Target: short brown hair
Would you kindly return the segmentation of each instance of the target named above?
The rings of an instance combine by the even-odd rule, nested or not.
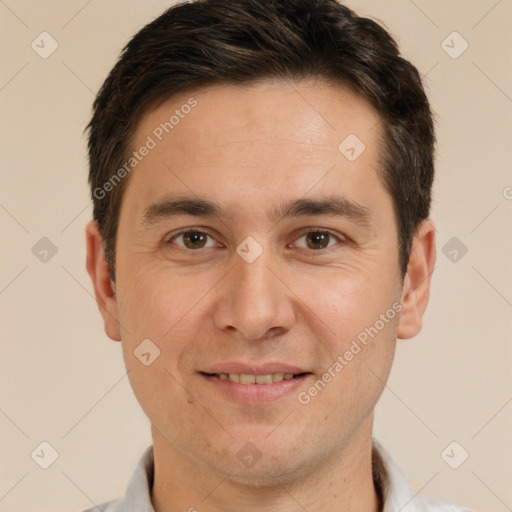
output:
[[[400,55],[396,42],[382,26],[367,18],[361,17],[335,0],[198,0],[175,5],[140,30],[129,42],[103,84],[93,104],[93,117],[88,125],[89,181],[94,208],[93,214],[103,238],[107,261],[114,281],[116,236],[121,200],[128,177],[108,188],[104,186],[129,158],[130,142],[141,116],[152,107],[179,92],[217,84],[248,84],[267,79],[282,78],[288,80],[320,78],[335,86],[348,87],[367,101],[377,110],[383,122],[383,153],[378,172],[394,203],[399,243],[400,269],[405,276],[413,237],[420,221],[427,218],[430,210],[435,137],[431,110],[417,69]]]

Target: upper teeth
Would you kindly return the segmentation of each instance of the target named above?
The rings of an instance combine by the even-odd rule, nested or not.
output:
[[[292,379],[295,375],[292,373],[272,373],[259,375],[241,374],[233,373],[225,374],[227,373],[223,373],[215,375],[222,380],[229,380],[233,382],[244,384],[270,384],[274,382],[279,382],[283,380],[283,379],[288,380]]]

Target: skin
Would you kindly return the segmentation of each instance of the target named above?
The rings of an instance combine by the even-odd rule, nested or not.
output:
[[[407,274],[400,275],[397,232],[392,200],[378,175],[380,119],[370,105],[352,92],[317,82],[268,81],[243,87],[217,86],[177,95],[145,114],[136,130],[132,148],[139,148],[159,123],[165,121],[193,95],[199,104],[132,170],[122,201],[116,251],[116,283],[112,283],[96,222],[87,225],[87,266],[108,337],[121,342],[133,392],[151,421],[156,475],[151,498],[156,511],[298,511],[343,510],[348,512],[380,510],[371,475],[371,440],[374,408],[388,378],[398,338],[411,338],[420,331],[435,261],[434,225],[429,219],[421,223],[413,243]],[[374,324],[397,300],[404,308],[307,404],[299,403],[296,391],[268,403],[242,404],[231,400],[203,379],[197,371],[228,360],[255,364],[276,361],[292,364],[311,372],[298,391],[307,390],[349,347],[358,334]],[[370,217],[367,227],[347,218],[322,215],[269,220],[266,213],[285,201],[303,198],[320,199],[336,193],[368,209]],[[229,214],[222,218],[181,215],[143,225],[144,210],[159,199],[185,195],[217,201]],[[348,134],[356,134],[365,144],[366,150],[352,163],[337,148]],[[160,356],[147,367],[133,353],[143,339],[149,339],[160,348]],[[235,250],[247,236],[252,236],[264,251],[254,262],[248,264]],[[204,247],[193,249],[183,236],[169,240],[181,228],[194,228],[210,235]],[[241,463],[237,454],[250,441],[262,456],[251,468]],[[307,235],[320,229],[332,233],[326,249]]]

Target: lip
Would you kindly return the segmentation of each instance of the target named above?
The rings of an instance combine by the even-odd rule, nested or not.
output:
[[[233,362],[227,362],[210,367],[200,371],[203,373],[215,374],[226,373],[233,373],[255,375],[262,375],[272,373],[292,373],[296,374],[305,373],[310,373],[305,369],[297,366],[293,366],[285,363],[277,362],[271,362],[260,365],[255,365]]]
[[[261,365],[252,365],[232,362],[216,365],[197,373],[203,379],[206,385],[216,393],[240,404],[252,405],[272,402],[296,393],[314,374],[302,368],[283,363],[274,362]],[[221,373],[234,373],[254,375],[263,375],[271,373],[284,373],[303,374],[292,379],[268,384],[241,384],[227,380],[223,380],[211,374],[219,374]]]

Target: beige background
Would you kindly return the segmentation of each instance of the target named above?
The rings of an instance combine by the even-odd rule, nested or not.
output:
[[[0,77],[2,182],[0,212],[3,239],[0,284],[2,331],[0,426],[3,445],[0,479],[0,511],[77,511],[123,494],[127,482],[144,448],[150,444],[149,423],[134,398],[125,373],[119,345],[106,338],[85,268],[84,226],[90,217],[84,130],[95,94],[130,36],[170,5],[168,1],[0,0],[2,64]],[[360,13],[381,19],[397,38],[405,55],[426,75],[430,99],[437,114],[438,156],[433,212],[438,231],[438,261],[433,277],[433,290],[423,332],[414,340],[399,342],[394,370],[377,409],[375,436],[384,444],[406,474],[412,488],[431,496],[462,503],[485,512],[501,512],[512,508],[512,341],[512,187],[511,159],[512,73],[511,0],[392,0],[351,0],[348,4]],[[456,470],[447,466],[440,453],[455,440],[469,453],[469,458]],[[49,442],[59,454],[56,462],[44,471],[30,456],[43,440]],[[48,59],[42,59],[30,46],[42,31],[48,31],[60,46]],[[470,44],[458,59],[450,58],[440,44],[455,30]],[[59,251],[46,262],[39,261],[31,249],[42,237],[48,237]],[[454,264],[441,250],[454,235],[469,251]]]

